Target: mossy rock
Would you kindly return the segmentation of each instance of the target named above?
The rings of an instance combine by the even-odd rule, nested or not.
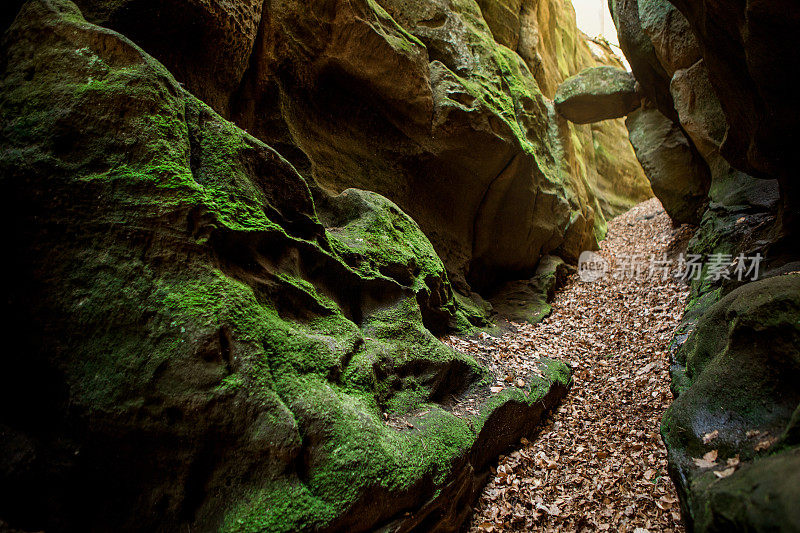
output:
[[[662,432],[669,454],[670,473],[679,491],[685,516],[695,531],[793,531],[799,528],[797,481],[799,477],[797,415],[800,393],[796,387],[800,374],[800,274],[773,277],[744,285],[718,301],[701,316],[693,332],[677,352],[675,377],[681,381],[679,396],[663,417]],[[719,467],[712,469],[698,467],[693,461],[712,449],[719,450]],[[712,472],[726,469],[725,461],[736,456],[745,464],[731,475],[721,479]],[[716,438],[704,442],[704,436],[716,431]]]
[[[422,529],[442,523],[445,530],[459,528],[493,457],[534,429],[543,413],[567,391],[570,370],[554,361],[525,389],[490,395],[488,372],[472,358],[448,348],[431,333],[458,327],[460,310],[442,264],[418,226],[393,203],[373,193],[351,190],[340,196],[313,195],[307,183],[279,153],[222,118],[187,91],[159,63],[122,35],[86,22],[75,5],[66,0],[33,0],[25,5],[0,49],[0,189],[11,234],[9,251],[13,282],[6,301],[10,330],[27,348],[5,356],[0,406],[0,516],[9,526],[30,530],[226,530],[231,531],[368,530],[399,522]],[[479,413],[458,417],[450,404],[469,395],[481,399]]]
[[[316,1],[312,9],[306,2],[292,0],[271,5],[266,16],[259,11],[262,4],[251,0],[233,5],[194,0],[165,0],[160,2],[77,0],[89,20],[124,33],[167,66],[188,89],[222,115],[279,151],[307,178],[336,193],[352,188],[374,191],[390,199],[417,222],[444,261],[452,281],[462,293],[480,292],[510,278],[530,278],[541,256],[557,255],[573,263],[582,251],[595,248],[605,229],[605,218],[646,198],[651,193],[618,124],[606,130],[623,143],[608,143],[606,152],[594,151],[595,138],[587,126],[577,141],[552,108],[552,86],[596,59],[579,30],[569,1],[549,0],[538,9],[518,0],[436,0],[428,2],[397,0]],[[529,55],[541,51],[546,57],[544,69],[536,68]],[[538,29],[530,26],[538,11],[544,24]],[[620,165],[605,156],[608,152],[621,159]],[[541,45],[530,40],[541,33]],[[595,170],[606,161],[602,174]]]
[[[586,69],[564,81],[557,89],[554,101],[556,109],[562,116],[574,123],[583,124],[625,117],[640,106],[641,97],[636,90],[636,81],[633,75],[622,69],[609,66],[599,66]]]

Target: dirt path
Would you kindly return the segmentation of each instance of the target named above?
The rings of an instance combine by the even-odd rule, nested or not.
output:
[[[473,344],[452,340],[461,350],[488,352],[512,386],[527,361],[543,356],[565,360],[574,368],[574,386],[560,409],[552,415],[534,442],[522,441],[522,448],[500,459],[495,475],[481,496],[472,525],[472,531],[636,531],[682,531],[675,489],[666,472],[666,453],[659,435],[660,418],[670,402],[667,345],[680,318],[688,289],[675,279],[616,280],[611,274],[594,283],[582,283],[576,274],[556,296],[552,316],[536,326],[519,325],[500,339],[484,339],[482,350]],[[673,227],[657,200],[649,200],[612,221],[600,254],[618,264],[633,253],[646,257],[645,277],[649,277],[649,254],[659,259],[685,234]]]

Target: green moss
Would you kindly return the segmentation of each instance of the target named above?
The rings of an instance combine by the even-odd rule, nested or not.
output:
[[[227,533],[287,532],[314,530],[331,521],[335,516],[333,508],[310,492],[306,485],[295,479],[291,480],[281,478],[256,491],[239,502],[226,518],[220,530]]]

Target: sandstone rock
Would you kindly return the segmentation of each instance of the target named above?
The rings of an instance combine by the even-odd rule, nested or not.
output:
[[[566,173],[581,177],[606,217],[613,217],[635,204],[652,196],[652,192],[628,140],[623,120],[609,120],[589,125],[576,125],[559,119]],[[557,88],[563,81],[587,68],[604,65],[623,68],[623,64],[606,41],[591,39],[578,30],[571,0],[551,0],[539,2],[528,0],[523,2],[520,17],[520,34],[517,52],[525,61],[545,96],[553,99]]]
[[[753,251],[764,246],[764,242],[775,239],[768,235],[774,220],[777,197],[777,182],[758,180],[732,167],[720,154],[720,147],[725,137],[728,126],[723,110],[709,80],[704,59],[698,59],[700,50],[684,16],[665,0],[640,0],[639,15],[643,30],[651,40],[657,56],[663,68],[671,75],[670,88],[673,109],[677,113],[676,122],[706,162],[711,180],[709,191],[709,208],[702,216],[701,226],[690,244],[690,252],[699,254],[730,253],[743,250]],[[715,284],[693,283],[695,291],[704,292],[713,291]]]
[[[794,173],[797,166],[797,152],[789,141],[794,126],[800,118],[800,107],[793,105],[791,84],[785,84],[785,66],[800,63],[800,51],[795,43],[797,31],[800,27],[800,15],[792,1],[738,3],[731,1],[708,1],[690,2],[675,0],[673,4],[686,16],[703,49],[703,57],[708,67],[709,77],[727,117],[730,129],[722,154],[737,167],[758,176],[776,177]]]
[[[563,116],[572,122],[583,124],[624,117],[639,107],[641,98],[635,89],[636,81],[631,74],[621,69],[605,66],[589,68],[566,80],[559,86],[554,99],[556,110]]]
[[[717,98],[709,82],[706,68],[703,60],[699,60],[692,65],[676,71],[671,81],[670,88],[676,110],[682,127],[706,161],[712,164],[719,151],[727,129],[727,124],[724,114]]]
[[[533,10],[566,20],[570,27],[544,29],[560,34],[536,49],[550,58],[548,47],[558,48],[567,65],[583,63],[590,52],[576,30],[571,6],[565,0],[450,2],[409,3],[397,0],[335,2],[270,1],[262,5],[266,16],[226,3],[214,6],[192,0],[171,0],[161,3],[78,0],[94,20],[122,30],[175,72],[188,88],[225,117],[280,151],[303,175],[335,193],[352,187],[375,191],[391,199],[414,218],[433,243],[460,290],[482,289],[513,276],[530,276],[541,254],[558,254],[568,259],[595,245],[605,226],[600,207],[617,210],[650,194],[644,176],[636,170],[632,151],[595,150],[590,128],[578,134],[580,143],[562,137],[574,131],[551,127],[558,119],[521,58],[507,47],[528,51],[523,19]],[[611,160],[621,165],[605,164],[606,175],[597,174],[595,160]],[[628,192],[607,198],[597,196],[615,189]],[[608,128],[610,136],[623,133],[620,124]],[[197,16],[173,16],[174,11],[189,11]],[[216,55],[230,56],[219,68]],[[503,243],[484,235],[503,235]],[[554,212],[542,211],[544,205],[555,205]],[[226,28],[241,18],[241,27]],[[250,27],[259,27],[254,42]],[[578,48],[563,43],[574,38]],[[204,47],[193,44],[202,35]],[[251,50],[243,61],[242,50]]]
[[[729,127],[721,152],[731,165],[758,178],[778,179],[781,185],[781,222],[783,239],[775,253],[792,253],[795,249],[796,235],[800,229],[800,218],[797,207],[800,203],[800,187],[796,178],[796,170],[800,161],[793,139],[793,131],[800,118],[800,106],[794,105],[794,88],[785,82],[785,66],[800,63],[800,51],[795,43],[800,24],[800,15],[794,3],[789,0],[739,3],[725,0],[720,2],[674,0],[675,6],[685,15],[701,46],[711,82],[726,116]]]
[[[640,109],[629,115],[626,124],[630,133],[630,140],[655,193],[674,223],[679,224],[688,223],[697,225],[707,204],[707,195],[710,184],[710,175],[708,167],[694,147],[678,126],[655,109]]]
[[[800,527],[800,517],[796,506],[800,475],[800,440],[796,431],[800,398],[796,385],[800,375],[800,320],[800,274],[775,277],[748,284],[730,293],[706,312],[687,341],[679,348],[673,368],[674,381],[680,394],[665,416],[661,432],[669,450],[670,472],[678,488],[690,530],[701,532],[735,528],[748,531],[793,530]],[[712,468],[699,468],[693,460],[712,449],[719,450],[718,465]],[[721,479],[714,473],[728,468],[727,459],[741,460],[733,473]],[[704,442],[703,436],[714,431],[718,432],[714,441]]]
[[[688,254],[764,255],[761,272],[796,273],[797,247],[791,243],[791,183],[782,172],[791,152],[781,131],[799,107],[794,106],[778,118],[771,114],[788,103],[785,99],[769,112],[767,102],[787,86],[769,88],[761,84],[776,83],[778,58],[797,51],[786,39],[792,28],[800,28],[794,11],[778,22],[779,11],[788,12],[789,6],[673,1],[685,17],[664,0],[638,0],[638,19],[632,16],[631,2],[611,2],[625,7],[625,17],[615,19],[628,42],[626,51],[645,92],[660,98],[659,110],[672,106],[676,116],[653,118],[663,126],[649,125],[639,110],[629,118],[632,142],[667,210],[681,189],[689,191],[703,179],[681,182],[680,176],[656,176],[656,165],[668,169],[675,160],[648,163],[636,144],[646,144],[644,129],[687,134],[671,145],[696,147],[699,157],[684,155],[685,163],[699,176],[709,176],[708,201],[698,230],[688,246]],[[679,347],[672,369],[673,388],[679,396],[664,418],[662,432],[669,453],[671,477],[678,487],[687,526],[692,531],[761,531],[798,529],[797,499],[798,457],[797,406],[800,401],[794,383],[800,370],[797,350],[800,278],[794,273],[743,285],[741,281],[703,278],[692,282],[692,296],[675,342]],[[714,448],[721,459],[714,468],[701,468],[694,460]],[[653,54],[670,80],[671,103],[664,98],[664,77],[653,76]],[[655,54],[649,52],[647,42],[629,38],[646,34]],[[672,185],[672,191],[656,186],[659,178]],[[782,192],[782,222],[775,216]],[[703,438],[712,433],[718,436],[712,441]]]
[[[522,7],[529,3],[524,0],[477,0],[479,6],[483,17],[491,30],[494,39],[499,43],[513,50],[516,50],[520,42]]]
[[[475,360],[446,347],[430,333],[463,322],[443,265],[415,222],[392,202],[372,192],[348,190],[335,197],[315,191],[279,153],[225,120],[183,88],[163,66],[120,34],[86,22],[74,4],[65,0],[34,0],[26,4],[0,47],[0,191],[11,232],[8,248],[13,279],[6,300],[10,329],[26,346],[4,358],[0,399],[0,517],[12,527],[28,530],[220,530],[224,531],[369,530],[386,527],[458,529],[493,456],[534,430],[544,411],[566,392],[570,373],[562,363],[551,362],[544,379],[525,377],[531,388],[488,395],[488,373]],[[478,399],[477,410],[459,418],[443,401],[470,395]]]
[[[285,114],[296,142],[312,162],[314,178],[324,187],[336,191],[351,187],[374,190],[394,200],[420,224],[453,274],[481,290],[498,280],[532,270],[541,254],[556,253],[569,257],[595,245],[595,228],[603,220],[577,175],[560,181],[559,139],[551,137],[549,105],[518,55],[497,44],[477,5],[463,3],[452,9],[440,1],[417,5],[387,0],[380,4],[387,11],[372,26],[382,28],[377,37],[407,44],[394,50],[375,42],[366,49],[360,39],[347,47],[355,65],[366,65],[363,76],[356,77],[345,68],[332,68],[340,60],[326,48],[314,49],[311,65],[303,58],[305,35],[297,21],[307,24],[304,4],[286,7],[272,17],[273,42],[294,42],[303,48],[283,50],[270,69],[281,72]],[[313,35],[353,33],[340,25],[347,9],[340,6],[336,19]],[[395,64],[399,55],[412,53],[417,55],[404,71]],[[426,100],[431,108],[402,106],[398,102]],[[400,92],[413,81],[419,90],[415,97]],[[378,82],[385,84],[386,91],[371,88]],[[299,85],[295,80],[310,80]]]
[[[620,45],[645,96],[665,116],[673,120],[677,120],[677,115],[674,110],[669,89],[670,75],[665,69],[656,53],[653,43],[643,27],[638,4],[638,0],[609,0],[609,6],[617,28]]]
[[[247,71],[260,26],[264,2],[260,0],[213,1],[196,0],[122,0],[111,2],[100,0],[78,0],[77,4],[89,21],[117,30],[138,43],[156,43],[147,50],[168,67],[178,81],[191,88],[200,99],[225,116],[229,115],[233,98]]]
[[[533,324],[540,322],[550,314],[552,309],[549,303],[552,299],[558,284],[562,282],[567,272],[566,264],[559,258],[547,256],[541,260],[533,279],[508,282],[499,288],[491,298],[493,309],[503,318],[513,322],[527,322]]]
[[[666,0],[637,0],[639,15],[639,20],[643,31],[649,38],[656,56],[669,77],[673,77],[677,70],[689,68],[702,58],[699,46],[686,18],[671,4]]]

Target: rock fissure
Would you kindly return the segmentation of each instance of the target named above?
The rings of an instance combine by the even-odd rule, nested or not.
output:
[[[8,334],[26,345],[5,355],[0,395],[0,530],[406,531],[509,530],[797,530],[798,365],[798,262],[791,132],[798,110],[782,74],[799,20],[785,4],[729,6],[723,1],[611,0],[609,4],[630,74],[607,42],[581,34],[569,0],[318,0],[253,0],[214,2],[202,0],[13,0],[0,7],[0,195],[9,235]],[[580,282],[590,268],[627,268],[626,256],[650,256],[650,277],[609,275],[592,283]],[[698,268],[685,285],[672,276],[655,277],[656,263],[685,268]],[[667,368],[675,401],[667,409]]]

